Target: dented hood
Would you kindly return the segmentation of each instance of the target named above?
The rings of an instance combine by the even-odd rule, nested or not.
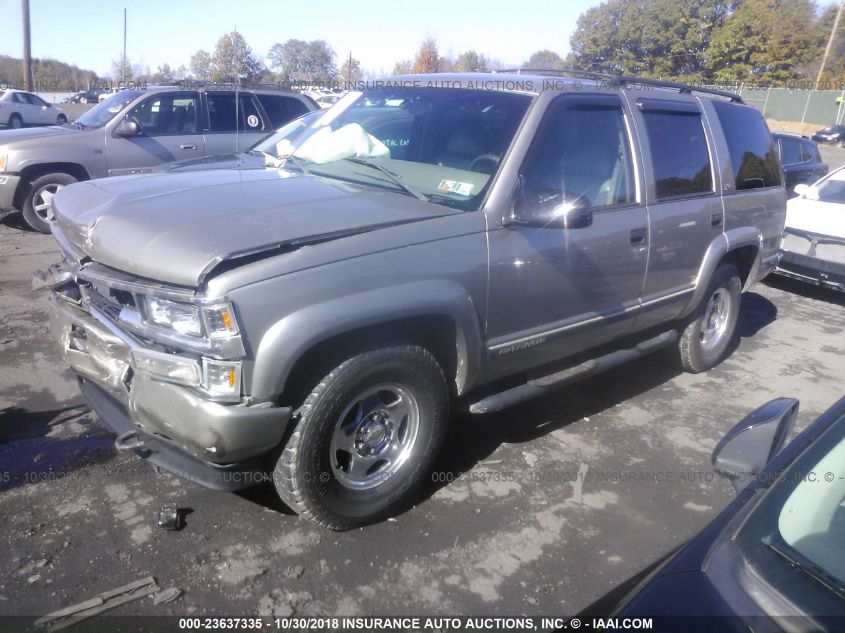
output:
[[[146,278],[196,288],[220,262],[257,253],[271,253],[393,225],[456,213],[453,209],[428,203],[391,191],[349,184],[340,181],[272,169],[258,170],[216,169],[204,171],[119,177],[82,182],[62,188],[53,200],[57,227],[67,239],[96,262]]]

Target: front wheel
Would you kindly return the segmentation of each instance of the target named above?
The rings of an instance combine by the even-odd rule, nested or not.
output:
[[[59,114],[57,117],[57,124],[60,125],[66,124],[68,121],[67,116],[64,114]]]
[[[50,222],[53,217],[52,201],[56,193],[64,186],[78,181],[75,177],[65,173],[51,173],[39,177],[30,183],[29,190],[25,198],[22,211],[24,219],[30,227],[42,233],[50,233]]]
[[[351,529],[386,517],[406,502],[429,471],[442,443],[448,419],[448,391],[443,371],[433,356],[421,347],[411,345],[381,348],[356,355],[336,366],[313,389],[297,412],[296,426],[278,458],[272,478],[280,498],[297,513],[318,524],[334,530]]]
[[[741,282],[738,271],[733,264],[724,262],[715,271],[703,301],[683,331],[679,343],[680,359],[685,370],[691,373],[700,373],[708,370],[720,363],[727,354],[736,336],[736,327],[740,310]]]

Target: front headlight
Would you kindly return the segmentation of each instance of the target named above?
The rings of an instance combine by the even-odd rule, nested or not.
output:
[[[148,296],[146,303],[146,317],[149,322],[158,326],[163,326],[180,334],[198,337],[205,336],[216,339],[235,336],[239,331],[232,306],[228,303],[201,307],[196,305]]]
[[[153,323],[168,327],[181,334],[200,336],[202,333],[199,307],[188,304],[152,297],[147,300],[148,318]]]
[[[221,396],[236,397],[240,396],[241,388],[241,362],[220,361],[207,358],[204,357],[202,366],[203,374],[203,384],[208,393],[214,396]]]

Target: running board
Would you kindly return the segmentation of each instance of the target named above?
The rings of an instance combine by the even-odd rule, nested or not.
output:
[[[674,329],[644,341],[631,348],[618,350],[551,374],[530,380],[523,384],[486,397],[470,405],[468,410],[473,414],[485,414],[502,410],[519,403],[548,393],[563,386],[598,374],[630,361],[647,355],[677,342],[679,334]]]

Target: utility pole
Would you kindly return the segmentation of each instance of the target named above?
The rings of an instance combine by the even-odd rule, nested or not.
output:
[[[24,89],[27,91],[33,91],[33,81],[31,51],[31,34],[30,21],[29,0],[22,0],[23,37],[23,67]]]
[[[127,61],[126,50],[127,28],[127,11],[124,7],[124,18],[123,41],[123,54],[121,67],[122,73],[122,83],[123,87],[126,87],[126,71]]]
[[[353,60],[351,50],[349,53],[347,73],[347,89],[351,89],[352,66],[352,62]]]
[[[832,49],[835,38],[836,31],[842,14],[845,3],[840,2],[832,30],[825,50],[816,82],[816,89],[821,81],[829,55]]]

